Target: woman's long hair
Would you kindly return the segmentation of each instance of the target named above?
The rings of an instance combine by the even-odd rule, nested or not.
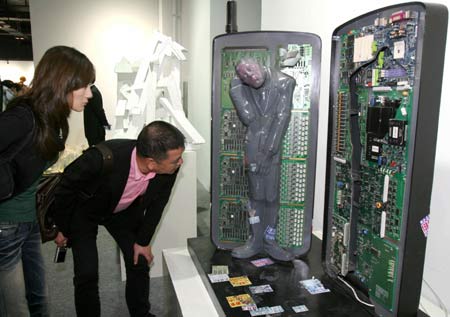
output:
[[[84,54],[73,48],[65,46],[56,46],[47,50],[37,65],[29,90],[19,97],[14,100],[13,105],[16,105],[25,103],[30,105],[34,114],[37,129],[35,142],[39,153],[47,160],[55,159],[58,153],[63,150],[69,131],[68,118],[71,111],[69,100],[71,101],[73,91],[87,86],[95,81],[95,70],[93,65]]]

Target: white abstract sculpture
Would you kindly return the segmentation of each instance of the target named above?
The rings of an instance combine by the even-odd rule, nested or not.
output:
[[[144,55],[138,66],[132,65],[124,57],[116,66],[115,71],[118,75],[118,83],[119,91],[116,109],[116,120],[113,138],[136,138],[143,126],[148,123],[155,120],[162,120],[170,122],[179,128],[185,134],[189,147],[205,143],[204,139],[191,124],[183,111],[180,68],[182,61],[187,60],[183,52],[187,50],[169,37],[156,31],[149,45],[149,49]]]

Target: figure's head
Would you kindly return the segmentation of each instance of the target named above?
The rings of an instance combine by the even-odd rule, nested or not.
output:
[[[250,86],[257,89],[263,85],[266,76],[266,72],[265,68],[252,58],[245,58],[240,60],[236,67],[236,72],[241,81]]]
[[[78,112],[83,110],[88,100],[92,95],[89,85],[95,81],[95,70],[93,64],[84,54],[73,48],[65,46],[56,46],[47,50],[39,62],[35,70],[31,88],[29,92],[33,99],[37,101],[39,107],[43,108],[48,107],[63,107],[58,111],[66,111],[68,117],[71,109]],[[39,109],[52,111],[57,109]]]
[[[144,170],[143,168],[142,173],[154,172],[158,174],[173,174],[181,165],[183,163],[182,154],[185,148],[185,137],[176,127],[164,121],[154,121],[143,128],[138,137],[136,147],[138,157],[143,161]]]

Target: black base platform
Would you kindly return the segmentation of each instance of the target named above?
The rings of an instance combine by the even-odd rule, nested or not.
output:
[[[241,307],[231,308],[226,300],[226,296],[233,296],[246,293],[251,295],[258,307],[281,305],[285,312],[270,316],[301,316],[352,317],[375,316],[374,310],[356,301],[351,292],[344,284],[327,276],[323,271],[321,261],[321,240],[313,236],[311,249],[306,258],[287,262],[279,262],[263,267],[256,267],[249,261],[267,256],[263,254],[249,259],[242,260],[232,258],[230,251],[217,250],[208,237],[192,238],[187,240],[189,252],[199,272],[212,300],[215,304],[219,315],[236,317],[243,316],[250,316],[249,311],[243,311]],[[248,286],[234,287],[228,282],[210,283],[207,274],[211,272],[213,265],[228,265],[230,278],[247,275],[253,286],[269,284],[275,292],[255,295],[251,293]],[[306,289],[301,286],[300,281],[312,278],[320,279],[325,288],[330,289],[331,292],[314,295],[310,294]],[[291,307],[305,304],[309,311],[295,314]],[[428,316],[420,311],[417,316]]]

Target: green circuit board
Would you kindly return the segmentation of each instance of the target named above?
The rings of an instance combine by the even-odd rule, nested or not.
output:
[[[244,166],[246,127],[240,122],[229,95],[230,80],[235,76],[235,65],[243,58],[252,57],[266,67],[274,64],[283,71],[296,79],[290,123],[283,140],[280,189],[280,199],[279,218],[277,230],[277,242],[284,247],[299,247],[303,245],[303,231],[305,198],[310,120],[312,72],[312,46],[308,44],[290,44],[285,47],[280,47],[277,52],[264,48],[228,48],[223,50],[221,54],[220,135],[220,152],[218,156],[219,161],[218,182],[219,193],[218,228],[218,240],[225,243],[230,242],[244,243],[249,236],[248,215],[248,188],[246,172]],[[279,49],[284,49],[287,55],[295,53],[299,57],[295,64],[287,66],[282,64],[283,60],[279,54]]]
[[[395,291],[397,275],[399,270],[399,251],[405,207],[405,185],[410,159],[408,155],[411,137],[409,128],[413,111],[417,50],[417,29],[419,22],[419,13],[412,11],[400,11],[377,17],[373,22],[334,37],[339,51],[338,83],[334,99],[331,162],[331,206],[328,207],[331,213],[331,236],[327,261],[336,274],[346,276],[351,274],[365,286],[371,299],[389,311],[393,311],[396,295]]]

